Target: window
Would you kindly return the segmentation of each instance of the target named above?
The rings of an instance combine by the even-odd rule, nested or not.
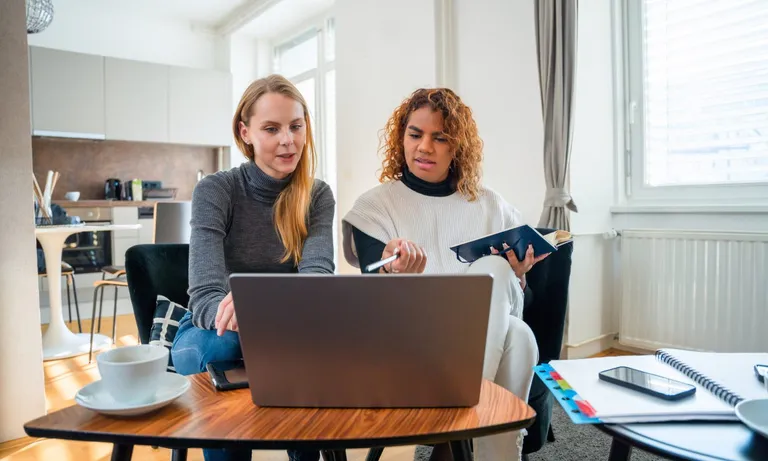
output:
[[[281,42],[274,50],[274,71],[284,76],[293,82],[304,97],[309,108],[318,158],[317,176],[327,182],[335,193],[336,189],[335,158],[335,87],[334,44],[335,34],[333,18],[329,18],[316,26],[288,40]]]
[[[641,198],[697,197],[707,199],[730,197],[764,197],[768,186],[768,0],[630,0],[624,13],[627,123],[627,190],[630,195]]]

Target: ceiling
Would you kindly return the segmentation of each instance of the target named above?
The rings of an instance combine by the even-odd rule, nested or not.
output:
[[[208,26],[215,26],[221,21],[225,20],[230,13],[237,8],[254,0],[106,0],[77,0],[77,5],[70,5],[90,9],[103,9],[111,12],[149,19],[185,21]],[[71,7],[65,3],[73,0],[54,0],[54,11],[58,7]]]
[[[70,5],[65,2],[74,0],[54,0],[54,7],[76,8],[80,11],[98,11],[109,15],[126,16],[148,20],[175,21],[186,22],[198,27],[206,28],[216,31],[223,28],[228,32],[235,32],[257,38],[267,38],[284,35],[294,28],[321,14],[332,6],[334,0],[76,0],[76,4]],[[255,10],[260,12],[254,19],[243,23],[243,18],[253,15]],[[264,10],[263,5],[273,4]],[[234,31],[232,24],[237,24]]]
[[[237,32],[259,38],[270,38],[283,36],[310,20],[322,14],[333,6],[334,0],[282,0],[244,26]]]

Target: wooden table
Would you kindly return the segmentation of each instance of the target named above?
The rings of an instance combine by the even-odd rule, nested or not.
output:
[[[472,408],[406,409],[297,409],[256,407],[253,403],[248,389],[218,392],[213,387],[207,374],[190,376],[191,389],[174,403],[152,414],[126,418],[104,416],[76,405],[26,423],[24,427],[28,436],[72,440],[113,443],[112,460],[130,460],[134,445],[156,446],[175,449],[174,459],[184,460],[188,448],[213,448],[287,450],[322,450],[325,459],[346,460],[345,449],[450,442],[456,461],[471,460],[468,439],[527,428],[533,423],[535,413],[527,404],[508,391],[489,381],[483,381],[479,404]]]

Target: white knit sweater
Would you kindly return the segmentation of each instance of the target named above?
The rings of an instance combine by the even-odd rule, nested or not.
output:
[[[355,267],[359,267],[352,231],[352,226],[380,241],[386,243],[395,238],[405,238],[426,249],[427,259],[425,274],[453,274],[466,272],[470,264],[459,262],[450,247],[454,245],[523,224],[519,211],[510,205],[498,194],[487,188],[483,188],[477,200],[471,202],[458,192],[446,197],[434,197],[421,194],[410,189],[399,180],[382,184],[362,195],[342,221],[343,245],[345,259]]]

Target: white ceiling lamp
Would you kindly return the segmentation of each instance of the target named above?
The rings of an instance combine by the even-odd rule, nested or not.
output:
[[[53,18],[53,7],[52,0],[26,0],[26,24],[28,33],[32,34],[41,32],[49,26]]]

